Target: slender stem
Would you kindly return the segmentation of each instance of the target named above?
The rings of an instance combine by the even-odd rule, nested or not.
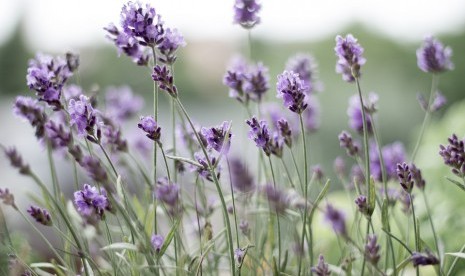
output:
[[[227,208],[222,190],[218,179],[210,159],[206,150],[199,136],[191,119],[186,110],[179,99],[180,98],[176,98],[176,101],[181,110],[188,121],[195,135],[204,155],[213,178],[222,206],[224,218],[226,225],[230,258],[230,263],[231,269],[233,276],[237,275],[236,274],[234,254],[232,234],[231,227],[228,215]]]
[[[430,209],[426,195],[425,191],[423,189],[422,191],[423,197],[430,223],[433,235],[438,256],[441,265],[441,255],[440,253],[438,241],[436,231],[433,222]]]
[[[412,211],[413,221],[414,230],[415,248],[416,252],[419,252],[419,246],[418,242],[419,238],[417,235],[417,226],[415,212],[414,208],[413,199],[411,193],[409,193],[409,198]],[[419,268],[417,265],[416,270],[416,272],[417,276],[419,275]]]
[[[438,83],[438,77],[440,77],[436,74],[432,74],[432,81],[430,94],[426,111],[422,125],[414,150],[412,154],[411,160],[412,164],[414,161],[420,145],[424,134],[424,132],[429,122],[431,115],[431,110],[430,110],[433,99],[434,92],[436,91]]]
[[[53,158],[51,141],[46,141],[47,143],[47,152],[50,170],[53,184],[53,189],[54,195],[56,198],[60,198],[61,197],[61,193],[60,188],[58,182],[55,165]]]
[[[115,177],[118,177],[118,175],[117,171],[105,149],[100,142],[98,144],[105,156],[110,165],[110,168],[111,166],[113,172],[115,175]]]
[[[304,211],[303,216],[302,235],[300,244],[301,248],[304,248],[305,233],[306,229],[305,230],[306,225],[308,205],[308,166],[307,149],[305,133],[305,129],[304,127],[302,114],[299,114],[300,124],[302,135],[303,144],[304,158],[304,183],[303,181],[304,189],[305,208]],[[303,260],[302,256],[299,260],[298,273],[298,275],[301,275],[302,267],[302,258]],[[312,253],[310,253],[311,257],[313,254],[313,242],[312,245],[308,250]],[[313,264],[313,260],[310,260],[311,265],[310,265],[312,268]]]
[[[292,179],[289,171],[285,162],[283,158],[280,158],[282,164],[285,170],[287,176],[289,180],[289,182],[292,188],[295,189],[295,186]]]
[[[280,220],[278,211],[276,210],[277,223],[278,241],[278,271],[280,274],[281,266],[281,256],[282,248],[281,250],[282,244],[281,237]],[[276,181],[274,172],[272,164],[271,158],[272,157],[268,156],[269,163],[272,176],[273,184],[276,189]]]
[[[371,174],[370,173],[370,163],[368,139],[368,133],[366,115],[363,100],[362,94],[358,77],[355,77],[360,103],[361,113],[362,113],[363,129],[364,144],[365,164],[365,183],[367,188],[368,188],[370,184],[369,183]],[[367,201],[370,202],[370,193],[368,193],[367,196]]]
[[[237,248],[240,248],[239,239],[239,235],[238,228],[236,211],[235,200],[234,191],[232,182],[232,178],[231,174],[229,158],[227,157],[226,156],[226,160],[227,162],[229,175],[230,181],[230,187],[232,200],[233,208],[234,223],[235,223],[236,236]],[[239,273],[240,275],[240,271],[239,269]]]
[[[299,171],[295,157],[295,156],[292,149],[290,147],[289,150],[291,154],[292,159],[296,172],[297,175],[300,183],[302,194],[304,191],[303,184],[300,173],[299,172]]]
[[[162,154],[166,169],[167,173],[167,176],[170,183],[171,181],[171,179],[169,167],[166,157],[165,153],[162,146],[161,142],[159,142],[157,143],[159,147]]]
[[[458,260],[461,259],[460,257],[456,256],[447,273],[447,276],[450,276],[454,269],[456,264],[457,264]],[[465,243],[460,250],[459,252],[461,253],[465,252]]]
[[[364,274],[365,267],[367,254],[365,253],[367,252],[363,252],[364,254],[363,253],[364,257],[363,259],[361,275],[363,276]],[[367,220],[366,239],[366,242],[368,242],[368,239],[370,227],[371,220],[369,220],[371,219]]]
[[[154,111],[154,118],[157,123],[158,121],[158,95],[159,93],[157,84],[154,80],[153,85],[153,89],[154,97],[153,101]],[[154,187],[155,187],[157,180],[157,146],[156,142],[154,142],[153,153],[153,182]],[[157,234],[157,213],[156,211],[157,207],[157,201],[155,197],[153,197],[154,213],[154,233]],[[156,66],[157,63],[156,58],[156,53],[154,45],[150,48],[152,49],[153,59],[153,66]]]

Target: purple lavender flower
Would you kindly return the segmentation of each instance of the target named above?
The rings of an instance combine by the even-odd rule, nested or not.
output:
[[[349,126],[360,134],[362,135],[363,133],[363,125],[362,112],[360,103],[359,99],[357,95],[354,95],[350,97],[349,102],[349,106],[347,112],[347,113],[349,117]],[[372,129],[372,125],[371,116],[366,116],[367,129],[369,134],[372,134],[373,130]]]
[[[229,93],[229,97],[236,98],[239,102],[247,104],[249,98],[247,94],[244,93],[243,86],[246,81],[246,76],[248,69],[247,63],[244,58],[240,57],[235,57],[232,61],[228,68],[226,73],[223,79],[223,84],[230,88]]]
[[[265,153],[268,157],[271,153],[270,144],[270,139],[271,141],[270,135],[266,121],[263,120],[259,121],[256,117],[252,117],[252,118],[246,121],[246,123],[250,126],[249,137],[251,139],[255,142],[257,147],[261,148]]]
[[[5,154],[8,160],[9,160],[12,167],[19,169],[20,174],[27,175],[31,172],[28,164],[23,162],[23,160],[21,156],[14,147],[10,147],[12,148],[8,148],[4,149]]]
[[[456,175],[463,177],[465,174],[465,152],[464,141],[459,139],[455,134],[451,134],[453,135],[448,139],[449,144],[445,146],[440,145],[440,149],[439,153],[443,159],[446,165],[452,168],[452,172]]]
[[[121,9],[121,25],[124,32],[129,36],[137,38],[140,44],[144,46],[147,45],[151,47],[161,43],[163,40],[164,31],[163,27],[163,23],[160,15],[156,13],[155,9],[148,4],[144,6],[139,2],[129,2]]]
[[[118,54],[123,53],[130,57],[137,65],[144,66],[148,64],[149,59],[149,55],[145,54],[143,48],[139,44],[137,39],[125,33],[120,31],[115,25],[111,23],[105,29],[109,34],[107,37],[115,43],[115,45],[118,49]]]
[[[412,175],[410,171],[409,167],[405,162],[401,164],[399,162],[397,165],[397,174],[400,184],[404,190],[405,191],[410,194],[414,184],[412,180]]]
[[[35,90],[40,101],[45,101],[56,110],[62,109],[62,107],[60,100],[62,89],[66,81],[72,74],[65,59],[58,57],[54,58],[50,56],[39,54],[37,54],[36,59],[29,60],[29,66],[27,70],[27,84],[31,90]]]
[[[73,99],[78,100],[80,95],[84,93],[83,89],[80,86],[72,84],[70,85],[66,85],[63,89],[63,95],[65,99],[65,100],[69,102],[70,99]]]
[[[339,35],[336,38],[336,47],[334,48],[336,55],[338,59],[336,66],[336,72],[342,74],[343,80],[349,82],[353,82],[356,78],[360,77],[360,67],[365,64],[366,60],[362,55],[365,50],[357,43],[357,39],[350,34],[349,34],[344,38]]]
[[[323,169],[322,168],[320,164],[317,164],[313,166],[312,165],[311,170],[313,174],[313,178],[314,176],[316,180],[320,182],[323,181],[324,175]]]
[[[71,73],[75,71],[79,68],[80,62],[79,55],[71,52],[67,52],[65,55],[66,61],[67,66]]]
[[[27,211],[37,222],[41,224],[46,226],[50,226],[53,224],[49,213],[46,209],[42,209],[38,207],[32,206],[30,206],[30,207]]]
[[[418,49],[416,53],[417,57],[417,62],[418,66],[422,71],[432,73],[439,73],[455,69],[454,66],[450,59],[452,55],[452,49],[448,47],[444,47],[442,43],[438,40],[431,36],[427,36],[424,40],[424,43],[421,48]]]
[[[311,271],[317,275],[318,276],[330,276],[331,272],[330,272],[328,264],[326,263],[323,255],[321,254],[320,253],[317,266],[311,268]]]
[[[274,131],[271,139],[269,145],[270,151],[271,153],[279,158],[282,158],[283,152],[283,148],[284,142],[283,138],[279,135],[279,132],[275,131]]]
[[[154,141],[159,142],[161,134],[161,129],[158,125],[157,123],[152,116],[147,116],[145,117],[141,117],[139,122],[137,126],[145,132],[146,132],[146,136],[150,139]]]
[[[253,28],[256,24],[260,23],[260,17],[257,15],[261,8],[261,4],[259,4],[257,0],[236,0],[234,6],[234,24],[240,24],[244,29],[249,29]]]
[[[307,102],[308,106],[306,110],[303,112],[304,120],[304,125],[306,129],[309,133],[313,133],[317,131],[320,125],[319,117],[320,115],[320,105],[318,99],[313,95],[311,95],[307,97]]]
[[[2,200],[3,204],[12,206],[15,209],[17,209],[17,207],[14,201],[14,195],[10,193],[8,188],[2,189],[0,187],[0,199]]]
[[[127,152],[128,147],[127,142],[123,137],[122,133],[121,128],[112,123],[110,124],[105,124],[103,127],[103,133],[104,141],[103,139],[104,144],[109,146],[112,151],[116,151]]]
[[[340,211],[334,208],[332,205],[328,204],[326,209],[325,216],[326,221],[330,223],[335,233],[344,237],[347,236],[346,226],[345,222],[345,218],[344,214]]]
[[[426,182],[422,176],[421,170],[416,167],[415,164],[411,164],[410,169],[411,175],[413,180],[416,187],[422,190],[424,190]]]
[[[316,77],[317,65],[312,55],[306,54],[302,54],[300,53],[288,59],[286,66],[286,71],[292,71],[298,74],[305,87],[307,88],[306,93],[311,94],[318,89],[318,83],[316,83]]]
[[[132,117],[142,109],[143,105],[143,101],[142,97],[134,95],[130,87],[126,86],[120,87],[109,87],[106,91],[105,97],[106,111],[106,115],[114,119],[119,123]]]
[[[105,185],[108,181],[108,177],[105,169],[102,165],[100,161],[100,160],[93,156],[86,156],[81,160],[80,164],[87,172],[88,174],[94,181],[99,182]]]
[[[279,134],[283,139],[285,144],[290,148],[292,147],[292,133],[291,129],[287,120],[283,118],[282,118],[277,121],[278,131],[279,129]]]
[[[368,236],[367,242],[365,246],[365,253],[368,260],[374,265],[375,265],[379,262],[380,256],[379,252],[380,248],[379,244],[377,242],[377,236],[373,234]]]
[[[56,123],[55,121],[51,120],[49,120],[45,125],[45,131],[47,139],[51,142],[52,148],[67,147],[71,145],[72,145],[73,141],[70,131],[66,130],[65,129],[64,125]]]
[[[336,157],[333,163],[333,167],[334,171],[339,177],[343,178],[345,175],[346,168],[346,164],[344,160],[341,156],[337,156],[339,157]]]
[[[93,108],[89,100],[89,98],[83,95],[80,95],[79,100],[72,99],[69,101],[68,110],[71,118],[70,123],[72,125],[76,125],[78,133],[78,135],[83,136],[88,135],[86,134],[93,135],[94,133],[94,128],[97,122],[96,116],[96,112]]]
[[[231,126],[229,122],[225,121],[220,125],[215,127],[207,128],[203,127],[201,130],[201,133],[205,138],[207,142],[207,146],[209,149],[213,149],[220,153],[228,154],[231,144],[231,140],[232,136],[231,131]]]
[[[151,242],[152,246],[156,251],[156,253],[159,253],[164,243],[164,237],[161,235],[157,234],[153,234],[151,238]]]
[[[262,187],[262,191],[267,198],[271,208],[276,212],[279,213],[283,213],[290,205],[290,201],[288,196],[283,191],[276,188],[272,185],[268,184]]]
[[[354,157],[358,155],[359,148],[357,144],[353,142],[352,137],[348,132],[344,131],[342,131],[340,135],[338,137],[340,142],[340,146],[343,148],[345,148],[348,155]]]
[[[157,46],[160,53],[164,56],[157,59],[166,64],[173,64],[176,60],[176,51],[181,47],[185,47],[186,43],[182,35],[177,29],[173,29],[167,28],[165,32],[163,37],[163,41]]]
[[[439,91],[436,91],[432,102],[430,106],[428,106],[429,104],[428,102],[423,95],[424,94],[419,93],[417,96],[417,99],[422,109],[427,112],[433,112],[437,111],[443,107],[447,102],[447,100],[443,94]]]
[[[29,97],[17,96],[13,108],[14,113],[18,116],[29,121],[29,122],[36,130],[35,135],[38,139],[43,138],[45,129],[44,126],[47,120],[47,117],[42,106],[39,105],[37,101]]]
[[[163,65],[163,67],[158,66],[157,64],[153,69],[152,78],[155,82],[157,82],[158,86],[161,90],[165,91],[171,96],[175,98],[177,97],[177,89],[173,81],[173,77],[172,75],[166,66],[167,65]]]
[[[413,252],[411,258],[411,260],[413,264],[415,267],[420,266],[435,265],[439,264],[439,259],[435,256],[428,250],[425,253]]]
[[[244,259],[246,251],[245,249],[240,248],[236,248],[234,252],[234,256],[236,263],[238,266],[242,265],[242,263]]]
[[[397,178],[397,164],[400,163],[405,162],[406,158],[406,154],[404,146],[401,142],[394,142],[394,143],[386,145],[382,148],[382,152],[385,166],[386,170],[387,179],[393,180]],[[373,142],[370,146],[370,159],[371,171],[372,175],[376,180],[381,181],[382,177],[381,167],[380,162],[376,145]]]
[[[255,183],[253,178],[245,164],[241,160],[237,158],[232,158],[230,161],[230,171],[232,183],[233,187],[237,190],[243,193],[252,193],[255,189]]]
[[[178,205],[179,201],[180,189],[179,185],[169,181],[166,177],[157,180],[157,185],[155,193],[157,199],[170,206],[171,207],[175,207]]]
[[[363,170],[359,165],[355,164],[354,164],[351,169],[350,178],[353,182],[351,183],[354,185],[358,185],[365,182],[365,178]],[[350,187],[353,188],[355,187]]]
[[[200,176],[209,181],[213,182],[213,175],[212,175],[209,167],[208,162],[203,153],[197,152],[193,154],[196,161],[202,166],[200,167],[195,166],[194,168]],[[215,157],[211,156],[209,158],[213,167],[216,167],[218,161]],[[221,169],[218,165],[217,169],[217,173],[216,177],[219,178],[220,176],[220,169]]]
[[[367,199],[365,195],[359,195],[355,200],[355,204],[357,205],[358,209],[362,214],[367,215],[369,210],[368,211],[369,207],[367,201]]]
[[[246,75],[245,74],[246,81],[243,85],[243,91],[248,95],[250,99],[257,102],[261,102],[263,96],[269,88],[269,81],[268,68],[264,66],[260,61],[256,66],[250,66]]]
[[[402,209],[401,209],[405,214],[409,214],[411,212],[412,202],[414,199],[414,195],[410,194],[403,190],[399,190],[397,197],[397,199],[402,205]]]
[[[280,75],[278,75],[278,79],[277,86],[278,97],[283,98],[285,106],[290,110],[295,113],[300,114],[307,108],[307,97],[305,92],[307,89],[297,74],[292,71],[285,71]]]
[[[239,223],[239,228],[244,235],[247,236],[250,234],[249,222],[246,220],[241,220],[240,225]]]
[[[110,211],[110,204],[108,199],[106,195],[106,192],[103,188],[99,191],[97,187],[84,184],[83,189],[75,192],[74,195],[74,201],[77,207],[77,211],[84,217],[90,217],[95,214],[101,219],[103,219],[105,209],[106,210]]]

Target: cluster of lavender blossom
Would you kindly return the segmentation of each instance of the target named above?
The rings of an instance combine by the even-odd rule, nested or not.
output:
[[[429,220],[434,243],[425,242],[419,218],[415,213],[415,200],[421,191],[429,215],[426,190],[426,181],[414,161],[423,133],[422,129],[413,154],[409,157],[402,142],[381,145],[378,134],[376,117],[378,97],[374,92],[363,98],[360,82],[362,67],[367,61],[362,47],[353,35],[336,36],[336,70],[347,83],[356,83],[357,93],[350,98],[347,113],[353,134],[345,129],[339,136],[340,147],[346,151],[347,157],[338,156],[334,162],[335,173],[355,207],[353,227],[348,227],[347,214],[332,204],[328,192],[330,180],[326,178],[320,165],[310,166],[306,136],[318,130],[320,117],[317,93],[322,90],[314,57],[308,54],[298,54],[290,58],[276,80],[276,96],[283,105],[267,101],[271,81],[265,63],[236,57],[227,70],[223,82],[229,89],[229,96],[239,102],[250,116],[241,126],[249,128],[248,137],[258,149],[257,170],[251,166],[252,161],[232,155],[234,144],[231,120],[215,126],[201,127],[195,124],[181,101],[182,93],[176,86],[173,72],[178,50],[186,44],[178,29],[166,28],[159,13],[149,4],[129,2],[121,8],[121,26],[111,24],[105,28],[120,53],[124,53],[138,65],[151,67],[154,90],[154,114],[140,117],[138,139],[133,145],[123,136],[123,125],[142,110],[142,100],[127,87],[108,89],[101,109],[98,97],[87,96],[84,89],[70,82],[79,66],[79,56],[69,53],[64,57],[54,57],[40,54],[30,61],[27,71],[27,84],[37,97],[18,96],[13,106],[14,114],[30,123],[40,144],[47,150],[52,178],[51,185],[45,184],[15,149],[2,147],[12,166],[37,184],[44,196],[26,210],[37,223],[52,228],[59,238],[60,252],[48,241],[15,203],[14,195],[7,189],[0,189],[0,199],[24,217],[45,241],[53,255],[45,267],[60,275],[123,275],[131,273],[153,275],[218,274],[228,259],[230,274],[329,275],[333,272],[361,275],[397,275],[411,263],[419,275],[419,266],[434,266],[441,276],[446,267],[431,215],[420,220]],[[451,50],[433,37],[427,37],[417,53],[418,67],[436,78],[442,73],[453,69]],[[465,191],[465,142],[453,134],[446,145],[441,145],[439,154],[458,179],[448,179]],[[329,264],[323,255],[331,255],[329,250],[318,245],[315,229],[320,226],[314,214],[320,214],[347,248],[339,243],[342,258]],[[260,23],[261,4],[254,0],[235,0],[233,21],[249,31]],[[56,174],[55,161],[57,157],[68,161],[74,169],[74,193],[68,197]],[[171,120],[179,131],[162,132],[157,106],[160,91],[172,102]],[[425,128],[432,113],[444,106],[446,98],[433,86],[428,100],[419,95],[419,102],[425,113]],[[41,275],[43,266],[22,261],[10,264],[11,271],[21,271],[22,275]],[[393,217],[397,202],[402,205],[402,210],[413,223],[413,229],[404,230]],[[153,162],[137,159],[131,151],[143,144],[142,154],[153,149]],[[8,249],[15,258],[20,258],[10,238]],[[222,210],[221,219],[214,218],[216,206]],[[78,168],[87,174],[87,181],[82,180]],[[413,244],[402,237],[414,235]],[[455,262],[448,267],[450,273],[454,271]],[[349,175],[346,168],[349,161],[352,165]],[[252,115],[253,105],[257,107],[257,114]],[[408,257],[399,264],[401,256]],[[153,175],[146,172],[151,166]]]

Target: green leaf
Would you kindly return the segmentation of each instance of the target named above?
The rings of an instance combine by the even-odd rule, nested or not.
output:
[[[465,253],[459,252],[449,252],[444,254],[456,257],[463,259],[465,259]]]
[[[317,207],[322,200],[326,194],[329,188],[330,184],[330,180],[328,179],[325,184],[323,188],[318,195],[313,205],[313,207],[310,213],[309,220],[309,224],[312,219],[314,213]]]
[[[164,242],[159,252],[158,253],[158,258],[162,257],[170,244],[175,234],[180,223],[180,219],[177,219],[171,228],[170,231],[166,237]]]
[[[382,208],[382,224],[383,228],[388,229],[389,229],[389,225],[388,208],[388,202],[387,198],[385,198],[383,199]]]
[[[127,250],[138,251],[138,247],[135,245],[131,243],[119,242],[121,243],[114,243],[109,245],[102,248],[100,249],[103,250]]]
[[[457,186],[461,189],[465,191],[465,185],[455,180],[448,177],[445,178]]]
[[[376,196],[375,185],[373,177],[371,177],[369,183],[369,188],[368,186],[369,191],[368,200],[368,215],[371,217],[375,209],[376,203]]]
[[[400,264],[398,264],[395,270],[395,275],[398,275],[400,271],[406,267],[410,262],[411,261],[410,257],[407,257],[407,258],[403,260]],[[387,275],[391,275],[394,274],[392,270],[388,272]]]
[[[124,195],[122,185],[121,177],[119,174],[117,177],[116,187],[117,185],[117,193],[120,198],[124,198]]]

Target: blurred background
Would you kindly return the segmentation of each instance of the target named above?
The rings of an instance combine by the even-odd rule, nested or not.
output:
[[[355,86],[344,82],[335,72],[334,38],[338,34],[352,33],[365,49],[366,64],[362,69],[362,88],[365,94],[374,90],[379,96],[378,124],[383,142],[388,143],[399,140],[405,143],[408,153],[412,151],[424,114],[416,100],[417,93],[429,93],[432,77],[418,69],[415,52],[426,35],[433,34],[454,51],[452,59],[456,69],[441,75],[438,89],[448,98],[447,107],[433,117],[436,133],[428,132],[426,141],[443,142],[454,131],[461,138],[465,131],[464,125],[450,124],[451,118],[465,117],[465,110],[458,107],[465,96],[465,1],[458,0],[430,1],[415,0],[369,1],[356,0],[352,1],[340,0],[324,1],[294,0],[288,1],[262,0],[261,23],[251,30],[253,59],[264,63],[269,69],[271,87],[265,99],[277,102],[275,88],[276,76],[283,71],[288,58],[297,53],[311,53],[319,64],[319,78],[325,89],[317,96],[321,102],[320,129],[310,137],[310,145],[312,166],[318,162],[329,177],[333,176],[332,163],[335,157],[345,153],[339,147],[337,136],[343,129],[349,129],[347,111],[348,98],[356,92]],[[125,1],[103,0],[96,1],[30,0],[0,0],[0,143],[6,146],[15,145],[33,168],[47,178],[47,163],[43,162],[46,151],[34,138],[32,128],[12,114],[11,109],[15,95],[33,95],[26,85],[26,73],[28,62],[38,52],[57,55],[70,51],[80,54],[81,65],[78,74],[70,81],[80,84],[87,92],[99,87],[102,92],[109,86],[128,85],[146,100],[146,113],[151,112],[152,90],[153,85],[147,68],[138,67],[125,56],[118,57],[117,51],[103,29],[110,22],[118,23],[120,10]],[[178,59],[175,65],[176,83],[182,99],[198,123],[205,125],[218,124],[225,120],[232,120],[237,140],[233,148],[237,151],[245,147],[252,148],[252,143],[246,139],[244,126],[245,113],[241,105],[228,97],[228,88],[221,83],[229,62],[236,53],[248,57],[248,33],[238,25],[233,25],[233,1],[201,0],[159,0],[150,2],[162,16],[166,26],[179,29],[184,35],[187,45],[178,52]],[[4,159],[0,159],[0,187],[6,186],[19,194],[15,197],[24,199],[34,184],[18,175]],[[441,158],[436,154],[438,144],[432,144],[429,156],[420,151],[421,163],[432,168],[441,165]],[[443,192],[453,194],[457,189],[446,183],[441,175],[429,175],[432,181],[447,188]],[[169,116],[163,116],[163,110],[170,110],[165,97],[161,97],[162,119],[168,123]],[[135,123],[127,129],[128,136],[137,131]],[[448,108],[455,111],[454,115],[446,116]]]

